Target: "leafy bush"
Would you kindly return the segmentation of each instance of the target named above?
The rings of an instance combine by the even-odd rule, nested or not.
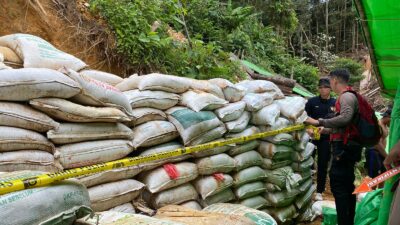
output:
[[[116,37],[118,52],[124,55],[127,61],[141,72],[157,71],[182,76],[192,77],[198,79],[207,79],[217,77],[221,77],[232,80],[244,79],[244,73],[237,64],[229,59],[229,52],[238,53],[242,57],[271,71],[288,77],[292,76],[301,84],[311,90],[315,89],[318,77],[316,68],[288,54],[285,37],[278,35],[272,27],[264,25],[263,20],[267,16],[256,12],[254,8],[244,4],[234,5],[231,1],[203,0],[180,1],[174,0],[91,0],[91,4],[93,12],[100,14],[107,22]],[[185,25],[190,36],[191,43],[176,41],[167,33],[169,28],[186,34]],[[162,25],[155,31],[150,30],[155,20]],[[288,13],[282,10],[283,14]]]
[[[154,71],[159,71],[165,73],[202,79],[221,77],[232,80],[240,79],[244,75],[237,64],[229,60],[229,54],[222,51],[220,47],[211,43],[204,43],[198,40],[193,40],[192,48],[189,47],[187,42],[183,43],[174,40],[168,34],[167,30],[169,24],[179,24],[180,20],[176,15],[182,12],[179,4],[172,0],[167,0],[163,1],[157,0],[136,1],[126,0],[92,0],[91,5],[92,11],[99,13],[107,22],[116,37],[117,43],[117,51],[126,57],[127,62],[136,67],[138,71],[146,73]],[[159,21],[162,25],[155,31],[151,31],[151,26],[155,21]]]
[[[353,84],[362,80],[362,76],[363,68],[362,64],[361,64],[357,62],[352,59],[348,58],[337,58],[332,65],[328,66],[329,69],[332,70],[340,68],[344,68],[348,70],[350,74],[350,84],[353,85]]]

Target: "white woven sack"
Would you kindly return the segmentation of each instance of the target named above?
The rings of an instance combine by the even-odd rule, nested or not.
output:
[[[30,68],[24,68],[22,69],[10,69],[0,70],[0,100],[5,101],[28,101],[32,99],[45,97],[66,98],[72,97],[80,93],[81,89],[81,85],[72,79],[57,71],[48,69]]]
[[[196,112],[203,111],[211,111],[222,107],[228,104],[229,103],[225,100],[220,98],[212,94],[204,92],[198,91],[194,91],[190,90],[182,94],[180,104],[189,108]]]
[[[25,129],[32,130],[39,132],[46,132],[49,130],[57,128],[60,124],[58,123],[45,114],[38,111],[26,105],[21,104],[17,103],[7,102],[0,102],[0,126],[8,126],[21,128]]]
[[[95,211],[104,211],[125,203],[131,202],[140,195],[145,186],[144,184],[135,180],[131,179],[123,180],[104,184],[92,187],[88,189],[92,209]]]
[[[128,140],[133,138],[133,133],[131,129],[124,125],[120,123],[61,123],[57,129],[48,131],[47,136],[53,143],[60,144],[64,144],[80,142],[87,141],[99,140],[120,139],[128,139]]]
[[[61,51],[48,42],[41,38],[33,35],[17,33],[0,37],[0,46],[4,46],[11,49],[23,60],[25,68],[47,68],[57,70],[63,67],[66,67],[78,71],[87,66],[83,61],[67,53]]]
[[[123,81],[123,78],[113,74],[101,71],[95,70],[83,70],[78,73],[91,78],[108,84],[114,86]]]
[[[36,99],[29,101],[30,105],[36,109],[45,113],[53,118],[70,122],[126,122],[131,121],[129,117],[119,109],[110,107],[94,107],[79,105],[63,99],[51,98],[42,98],[40,99]]]
[[[59,158],[60,163],[65,168],[73,168],[91,165],[110,161],[120,159],[126,156],[133,151],[133,147],[131,141],[125,140],[101,140],[99,141],[92,141],[70,144],[64,145],[57,148],[55,155],[56,158]]]

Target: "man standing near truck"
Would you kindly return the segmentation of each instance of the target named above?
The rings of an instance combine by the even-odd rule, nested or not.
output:
[[[355,176],[354,171],[356,162],[360,160],[361,154],[362,146],[353,139],[355,134],[353,127],[354,119],[359,113],[359,105],[357,95],[351,89],[348,84],[350,77],[349,71],[342,69],[338,69],[333,71],[329,75],[330,85],[333,91],[339,96],[335,106],[336,115],[334,117],[327,119],[322,118],[317,120],[308,117],[305,123],[321,127],[321,133],[330,133],[332,149],[332,163],[330,171],[330,186],[335,199],[337,214],[337,221],[339,225],[353,225],[354,221],[356,201],[356,196],[352,194],[355,188],[354,184]]]
[[[331,97],[331,91],[330,82],[328,78],[320,78],[318,86],[319,96],[315,97],[309,99],[305,107],[308,116],[316,120],[321,119],[326,119],[330,115],[332,115],[335,104],[335,99]],[[323,199],[322,194],[325,190],[326,181],[328,166],[330,159],[331,151],[331,147],[329,138],[329,134],[322,134],[320,140],[313,142],[317,149],[318,160],[317,161],[317,193],[315,197],[315,201],[322,201]]]

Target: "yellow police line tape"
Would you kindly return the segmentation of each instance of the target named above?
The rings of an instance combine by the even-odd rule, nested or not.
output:
[[[199,145],[181,148],[171,151],[159,153],[151,155],[123,158],[125,159],[118,160],[77,168],[65,170],[60,172],[44,174],[24,179],[19,179],[3,181],[0,181],[0,195],[29,188],[44,186],[56,182],[71,178],[77,177],[124,167],[136,166],[141,164],[164,159],[174,157],[223,146],[231,144],[241,143],[270,136],[273,136],[282,133],[286,133],[310,128],[314,130],[315,135],[314,139],[319,139],[319,135],[316,127],[308,126],[301,124],[288,127],[281,129],[259,133],[252,135],[228,139],[221,141],[217,141]]]

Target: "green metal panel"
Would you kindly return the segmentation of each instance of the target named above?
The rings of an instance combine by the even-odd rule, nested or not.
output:
[[[381,86],[383,92],[393,97],[395,96],[397,85],[400,79],[400,0],[354,0],[359,17],[369,49],[372,61],[373,68]]]

